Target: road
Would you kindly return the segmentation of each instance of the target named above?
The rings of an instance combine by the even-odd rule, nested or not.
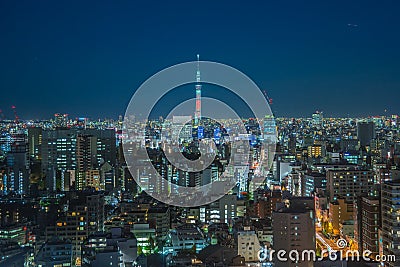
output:
[[[316,232],[316,238],[320,243],[321,244],[329,251],[335,250],[338,251],[342,249],[337,246],[336,242],[333,241],[327,238],[320,232]]]

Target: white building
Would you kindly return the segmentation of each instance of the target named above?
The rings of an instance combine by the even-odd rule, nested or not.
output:
[[[254,262],[259,261],[258,257],[258,253],[259,253],[261,247],[257,235],[254,231],[249,231],[245,226],[245,231],[242,231],[238,232],[238,255],[244,257],[246,262]]]
[[[167,244],[164,248],[164,254],[171,254],[175,256],[179,251],[186,250],[192,250],[195,246],[196,253],[198,253],[207,246],[206,240],[201,231],[196,225],[192,224],[187,224],[176,227],[178,228],[170,231],[167,240]]]

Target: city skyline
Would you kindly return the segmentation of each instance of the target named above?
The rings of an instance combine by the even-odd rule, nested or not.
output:
[[[128,125],[125,132],[121,121],[70,120],[61,113],[52,120],[38,121],[3,121],[0,125],[0,238],[2,248],[0,264],[4,266],[106,266],[203,267],[211,265],[230,266],[261,266],[260,261],[270,266],[349,266],[378,267],[367,263],[378,259],[388,267],[399,266],[399,250],[392,245],[398,243],[398,226],[400,174],[400,116],[380,117],[369,120],[324,119],[322,113],[314,113],[311,119],[273,119],[267,116],[260,121],[252,119],[242,120],[231,119],[215,121],[203,117],[199,124],[184,124],[190,116],[178,116],[168,121],[152,121],[145,123],[132,117],[127,119]],[[291,263],[276,257],[266,259],[265,254],[272,250],[292,253],[292,249],[314,253],[314,258],[301,258],[299,263]],[[357,264],[360,258],[351,259],[346,253],[358,253],[364,256],[361,265]],[[331,257],[337,252],[342,255],[337,263]],[[203,149],[207,139],[211,141],[209,149]],[[195,165],[199,155],[204,165]]]
[[[209,266],[230,267],[400,267],[400,52],[400,2],[391,0],[376,1],[309,1],[305,2],[181,1],[22,1],[0,1],[0,267],[18,266],[31,267],[205,267]]]

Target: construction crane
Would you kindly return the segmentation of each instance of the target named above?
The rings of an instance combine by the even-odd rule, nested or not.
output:
[[[261,91],[263,92],[263,94],[265,97],[269,105],[272,105],[273,103],[273,99],[268,97],[267,92],[266,90]]]
[[[14,113],[15,121],[16,124],[19,123],[19,118],[16,111],[16,106],[14,105],[12,105],[11,108],[12,109]]]

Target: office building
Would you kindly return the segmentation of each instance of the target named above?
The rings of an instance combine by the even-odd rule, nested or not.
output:
[[[358,248],[360,253],[362,253],[367,250],[372,252],[372,257],[379,253],[379,234],[378,234],[381,223],[380,217],[381,219],[380,201],[378,198],[368,197],[361,197],[357,202],[354,211],[355,225],[354,230],[355,239],[358,244]]]
[[[302,196],[309,197],[313,195],[313,193],[320,189],[325,193],[326,192],[327,180],[326,175],[321,173],[315,172],[311,173],[307,173],[301,176],[301,186]]]
[[[331,169],[327,171],[327,189],[330,199],[330,201],[334,201],[339,198],[344,198],[348,201],[352,202],[356,201],[357,197],[366,196],[375,196],[375,191],[373,190],[373,186],[375,183],[375,176],[373,171],[369,170],[342,169]]]
[[[315,250],[316,245],[315,234],[315,222],[313,198],[293,198],[288,207],[284,207],[275,212],[273,212],[272,217],[273,241],[272,248],[276,251],[282,250],[289,251],[294,249],[303,250]],[[312,267],[314,262],[309,260],[294,262],[281,262],[274,259],[275,266],[289,267],[294,266],[303,267],[301,266]]]
[[[315,127],[323,127],[323,112],[317,111],[316,112],[312,114],[312,125]]]
[[[62,128],[54,130],[46,130],[42,131],[42,143],[41,147],[42,159],[42,171],[46,177],[46,187],[50,190],[55,191],[58,189],[65,191],[65,181],[62,181],[66,172],[73,170],[76,176],[70,178],[70,185],[74,185],[76,189],[83,190],[86,186],[86,171],[91,170],[98,169],[100,165],[106,162],[113,166],[116,164],[116,142],[115,131],[112,129],[67,129]]]
[[[357,121],[357,137],[360,142],[361,147],[362,146],[366,146],[370,145],[372,139],[375,139],[376,135],[375,130],[375,126],[374,122],[370,121],[370,122],[363,121],[359,121],[358,123]]]
[[[42,131],[43,131],[41,127],[30,127],[32,128],[28,128],[28,139],[29,151],[29,155],[30,159],[35,160],[41,160],[42,154],[41,156],[42,138]]]

